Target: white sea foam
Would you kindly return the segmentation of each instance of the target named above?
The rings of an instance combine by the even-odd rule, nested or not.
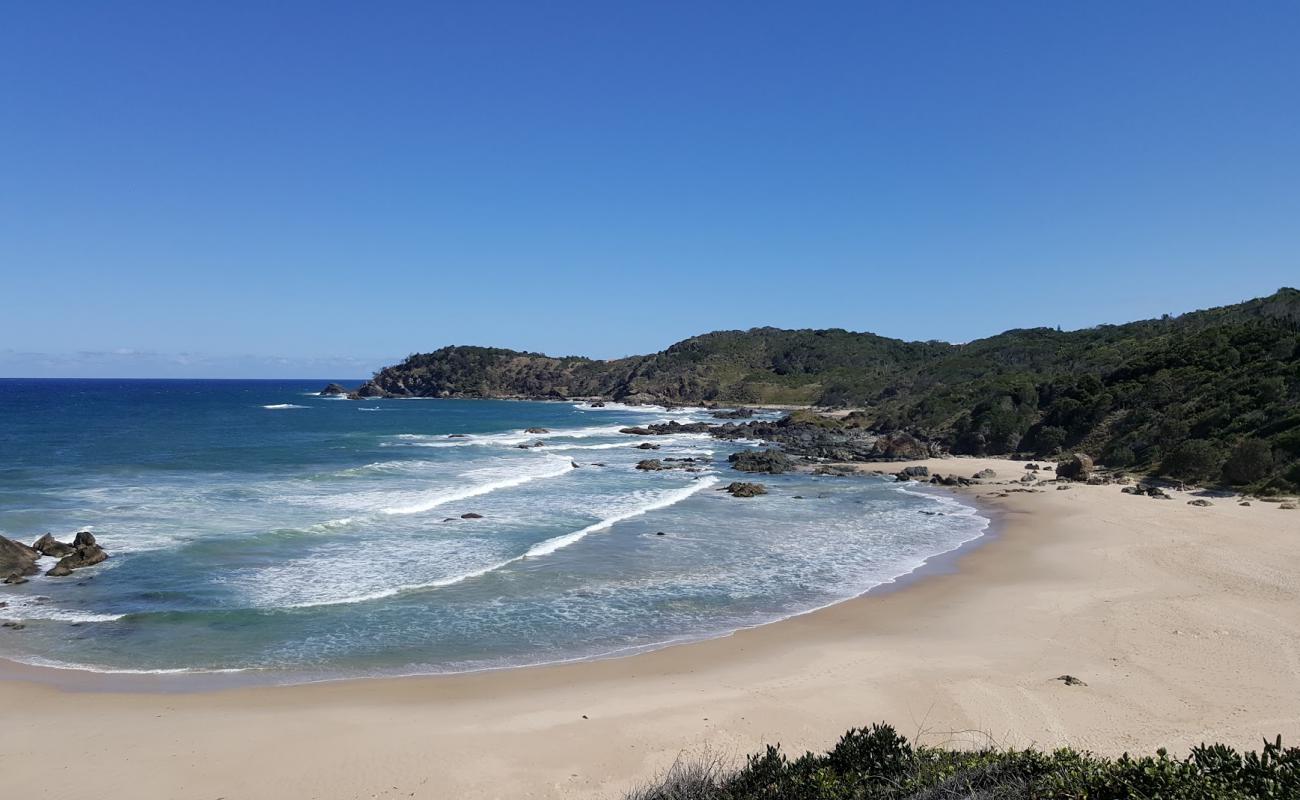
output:
[[[423,582],[384,587],[373,591],[340,597],[307,599],[280,606],[292,608],[305,608],[370,602],[410,592],[447,587],[494,572],[526,559],[543,557],[575,543],[592,533],[605,530],[620,522],[674,505],[719,482],[717,477],[707,476],[698,479],[689,485],[656,494],[648,498],[644,492],[635,493],[633,498],[636,502],[582,529],[547,540],[535,545],[522,554],[449,576]]]
[[[720,480],[715,476],[706,476],[698,479],[688,486],[665,492],[648,502],[625,510],[605,518],[598,522],[576,531],[546,540],[531,547],[525,554],[525,558],[547,555],[581,540],[591,533],[607,529],[619,522],[677,504],[700,491],[716,484]]]
[[[111,622],[122,619],[126,614],[104,614],[61,608],[44,603],[39,603],[25,597],[10,597],[6,608],[0,609],[0,618],[17,621],[47,620],[54,621],[84,623]]]
[[[302,405],[283,403],[285,404],[273,404],[263,405],[262,408],[269,410],[305,409],[310,407]]]
[[[516,487],[536,480],[560,476],[571,471],[572,466],[569,460],[553,456],[546,456],[540,467],[519,473],[517,469],[512,469],[513,475],[484,483],[454,488],[433,494],[413,503],[397,506],[391,506],[380,509],[380,513],[387,515],[406,515],[423,513],[443,505],[487,494],[503,489]]]

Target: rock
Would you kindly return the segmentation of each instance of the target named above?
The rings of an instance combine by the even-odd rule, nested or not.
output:
[[[575,469],[580,468],[580,466],[575,460],[571,460],[571,468]]]
[[[646,450],[656,450],[660,449],[660,445],[649,442],[644,442],[635,446],[635,449]]]
[[[1061,484],[1056,487],[1057,491],[1068,490],[1071,488],[1069,484]]]
[[[468,438],[468,434],[458,433],[453,434],[449,434],[446,438],[453,439],[457,439]]]
[[[73,553],[60,559],[54,567],[47,571],[46,575],[57,577],[69,575],[74,570],[94,565],[102,562],[108,558],[107,553],[99,546],[93,543],[93,537],[91,537],[91,543],[79,545]]]
[[[606,407],[606,403],[602,401],[597,401],[590,403],[590,408],[602,408]]]
[[[1210,501],[1205,499],[1195,499],[1188,501],[1188,505],[1203,507],[1211,506],[1214,504]]]
[[[1253,504],[1249,501],[1247,501],[1243,500],[1238,503],[1239,506],[1250,506]]]
[[[637,470],[648,471],[657,471],[665,469],[663,465],[658,459],[647,459],[638,462],[635,467]]]
[[[472,512],[468,512],[470,513],[465,513],[459,516],[462,519],[468,520],[473,519],[482,519],[484,515]]]
[[[524,430],[525,434],[546,434],[551,433],[549,429],[538,427],[531,427]]]
[[[659,531],[654,534],[657,536],[666,536],[665,532],[661,531]]]
[[[1144,486],[1138,485],[1139,493],[1145,493],[1148,497],[1162,499],[1173,499],[1162,488],[1155,486]]]
[[[1121,488],[1121,492],[1123,493],[1135,495],[1145,495],[1145,490],[1139,486],[1125,486]]]
[[[356,392],[348,396],[354,396],[360,399],[381,398],[389,396],[389,393],[372,382],[366,382],[359,387]]]
[[[645,436],[654,435],[654,432],[649,429],[644,427],[637,426],[635,427],[627,427],[619,429],[619,433],[633,435]]]
[[[928,477],[930,473],[928,467],[924,466],[910,466],[905,468],[897,474],[905,475],[910,478]]]
[[[72,546],[77,549],[96,545],[96,540],[93,534],[88,530],[81,530],[75,536]]]
[[[319,396],[332,397],[341,396],[345,396],[348,394],[348,390],[339,384],[335,383],[331,383],[319,392]]]
[[[6,628],[17,631],[18,630],[22,630],[27,626],[23,623],[11,621],[6,621],[8,622],[0,623],[0,627]]]
[[[1285,502],[1280,504],[1279,504],[1278,508],[1282,510],[1297,510],[1297,504],[1292,502]]]
[[[75,549],[73,545],[57,541],[50,533],[46,533],[33,543],[32,548],[45,556],[60,558],[73,553]]]
[[[756,412],[752,409],[744,407],[740,407],[729,411],[718,411],[713,413],[712,417],[718,419],[748,419],[753,417]]]
[[[1087,482],[1091,476],[1094,468],[1093,460],[1084,453],[1074,453],[1069,459],[1058,464],[1056,471],[1058,477],[1076,481]]]
[[[1085,682],[1078,678],[1068,674],[1058,676],[1057,680],[1064,682],[1068,686],[1088,686]]]
[[[546,442],[539,440],[529,443],[522,443],[515,446],[519,449],[528,449],[540,447],[545,446]]]
[[[991,469],[984,469],[977,472],[973,475],[973,478],[978,479],[991,479],[996,477],[996,472]]]
[[[0,536],[0,575],[6,576],[5,582],[13,583],[10,578],[21,578],[26,575],[30,575],[39,571],[36,562],[40,555],[38,551],[24,544]]]
[[[1024,469],[1029,470],[1039,470],[1039,465],[1035,463],[1031,462],[1025,465]]]
[[[1018,481],[1023,484],[1029,484],[1034,482],[1037,480],[1036,476],[1030,474],[1026,474]]]
[[[767,494],[767,490],[763,485],[755,483],[739,482],[733,482],[721,490],[728,492],[731,496],[739,498],[745,498],[754,497]]]
[[[758,473],[780,474],[789,471],[793,466],[791,459],[782,452],[774,448],[761,451],[744,451],[732,454],[727,458],[733,469],[745,472]]]
[[[27,583],[28,579],[21,573],[13,573],[4,578],[3,584],[18,585]]]

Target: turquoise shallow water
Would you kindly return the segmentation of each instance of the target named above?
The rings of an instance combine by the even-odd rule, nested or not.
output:
[[[654,438],[655,454],[633,448],[645,439],[617,433],[625,425],[709,418],[705,411],[500,401],[326,399],[312,395],[325,381],[0,381],[0,534],[30,542],[48,530],[63,538],[89,526],[113,557],[98,567],[0,590],[0,616],[27,624],[0,637],[0,654],[31,663],[127,672],[241,670],[276,681],[367,675],[450,672],[599,656],[723,633],[814,609],[880,585],[981,534],[988,521],[952,498],[875,479],[763,476],[772,494],[743,501],[715,490],[741,475],[728,469],[725,456],[742,446],[695,435]],[[713,459],[701,472],[640,472],[633,465],[644,456]],[[551,429],[545,436],[522,433],[527,426]]]

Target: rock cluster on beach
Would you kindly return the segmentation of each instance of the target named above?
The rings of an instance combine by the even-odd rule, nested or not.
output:
[[[74,570],[100,563],[107,559],[108,555],[96,541],[94,536],[88,529],[77,533],[71,544],[58,541],[50,534],[44,534],[30,546],[0,536],[0,575],[4,575],[3,582],[11,584],[24,583],[28,576],[38,573],[37,560],[43,556],[60,558],[56,565],[45,572],[46,576],[59,577],[70,575]]]
[[[718,491],[724,491],[737,498],[748,498],[768,494],[767,489],[762,484],[746,482],[732,482],[727,487],[723,487]]]

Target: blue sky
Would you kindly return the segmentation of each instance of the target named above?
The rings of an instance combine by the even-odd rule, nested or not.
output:
[[[901,337],[962,341],[1025,325],[1080,327],[1234,302],[1300,282],[1300,3],[847,3],[5,2],[0,15],[0,375],[359,376],[409,352],[466,342],[608,357],[655,350],[699,331],[764,325],[848,328]]]

